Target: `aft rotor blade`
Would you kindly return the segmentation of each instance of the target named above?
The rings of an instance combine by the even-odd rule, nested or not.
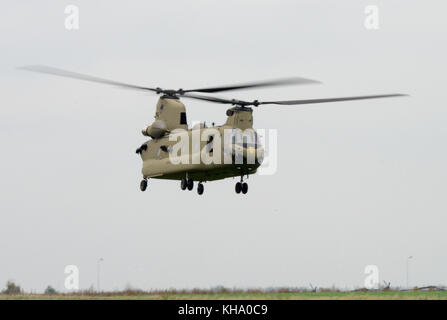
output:
[[[317,99],[297,100],[275,101],[258,102],[257,104],[262,105],[266,104],[287,105],[297,105],[308,104],[327,103],[332,102],[349,101],[358,100],[375,99],[382,98],[397,97],[408,96],[405,94],[386,94],[382,95],[373,95],[363,96],[345,97],[335,98]]]
[[[191,92],[212,93],[225,91],[236,90],[254,88],[269,87],[298,84],[308,84],[321,83],[315,80],[297,77],[294,78],[290,78],[270,80],[264,81],[245,83],[231,85],[212,87],[207,88],[191,89],[183,90],[183,92]]]
[[[19,69],[35,72],[54,75],[69,78],[105,84],[123,87],[126,88],[141,90],[158,91],[156,88],[152,88],[134,85],[115,81],[101,78],[69,71],[52,67],[41,65],[34,65],[21,67]]]
[[[269,104],[284,105],[299,105],[308,104],[325,103],[346,101],[359,100],[373,99],[395,97],[399,97],[408,96],[405,94],[394,94],[372,95],[364,96],[344,97],[336,98],[314,99],[295,100],[275,101],[260,101],[256,100],[252,101],[248,101],[233,99],[228,99],[209,96],[198,95],[190,94],[185,94],[181,97],[185,97],[200,100],[212,102],[216,103],[237,105],[242,106],[256,106]]]

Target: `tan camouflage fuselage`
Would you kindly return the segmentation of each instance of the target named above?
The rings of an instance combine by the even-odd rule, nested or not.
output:
[[[232,161],[228,164],[228,153],[226,158],[223,150],[225,133],[234,129],[253,131],[253,125],[252,109],[236,107],[227,110],[227,122],[221,126],[206,127],[202,125],[196,128],[188,129],[186,122],[186,112],[185,107],[179,99],[162,97],[157,104],[156,119],[153,125],[158,121],[164,122],[157,127],[166,127],[164,135],[158,138],[149,140],[143,144],[143,148],[140,153],[143,162],[142,173],[145,179],[150,178],[179,180],[186,178],[203,182],[245,175],[254,174],[262,161],[264,149],[259,145],[255,146],[233,145],[243,156],[243,162],[237,164],[233,155]],[[175,154],[170,153],[179,140],[181,134],[186,141],[187,152]],[[214,133],[220,133],[221,143],[217,143],[217,137],[213,148],[219,147],[222,151],[207,148],[212,142],[205,138],[211,133],[215,137]],[[143,134],[154,131],[150,126],[143,130]],[[210,163],[209,158],[218,159]],[[202,158],[208,156],[208,161]]]

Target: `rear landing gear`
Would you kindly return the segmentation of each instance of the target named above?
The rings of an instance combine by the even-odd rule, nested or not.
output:
[[[202,195],[204,191],[204,187],[202,183],[201,182],[198,184],[197,191],[199,195]]]
[[[194,186],[194,183],[192,179],[188,179],[187,182],[187,187],[190,192],[193,188]]]
[[[182,180],[181,178],[181,189],[184,190],[186,189],[188,184],[187,185],[187,181],[184,177]]]
[[[193,189],[194,185],[194,181],[192,179],[188,179],[184,178],[182,179],[181,180],[181,189],[184,190],[188,189],[190,191]]]
[[[143,179],[140,183],[140,189],[141,191],[145,191],[147,187],[147,183],[148,184],[146,179]]]

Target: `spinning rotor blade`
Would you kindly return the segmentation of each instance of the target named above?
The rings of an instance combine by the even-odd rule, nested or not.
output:
[[[21,67],[19,69],[35,72],[54,75],[68,78],[72,78],[87,81],[118,86],[133,89],[155,91],[153,92],[158,92],[157,88],[152,88],[134,85],[115,81],[101,78],[87,75],[73,72],[61,69],[51,67],[42,65],[34,65]]]
[[[244,101],[233,99],[228,99],[215,97],[209,96],[197,95],[191,94],[185,93],[187,94],[184,94],[180,97],[190,98],[194,99],[201,100],[218,103],[227,104],[234,104],[243,105],[238,103],[250,103]]]
[[[212,93],[217,92],[242,89],[268,87],[295,84],[302,84],[319,83],[318,81],[302,78],[290,78],[256,82],[234,85],[185,90],[181,89],[176,90],[168,89],[146,87],[129,84],[101,78],[78,73],[42,65],[34,65],[18,68],[25,70],[87,81],[117,86],[126,88],[156,92],[158,94],[162,93],[170,97],[183,97],[223,104],[229,104],[243,106],[256,106],[269,104],[284,105],[297,105],[323,103],[346,101],[372,99],[405,96],[404,94],[389,94],[333,98],[319,99],[292,100],[280,101],[261,101],[255,100],[251,102],[242,100],[221,98],[209,96],[190,94],[190,92]]]
[[[256,100],[252,101],[245,101],[241,100],[220,98],[200,95],[185,94],[184,97],[218,103],[227,104],[237,105],[242,106],[256,106],[269,104],[284,105],[298,105],[309,104],[324,103],[345,101],[360,100],[373,99],[395,97],[397,97],[408,96],[404,94],[392,94],[374,95],[362,96],[344,97],[336,98],[314,99],[293,100],[277,101],[265,101],[265,102]]]
[[[393,97],[397,97],[408,96],[404,94],[385,94],[383,95],[376,95],[360,96],[346,97],[334,98],[318,99],[296,100],[277,101],[257,102],[257,104],[260,105],[265,104],[288,105],[297,105],[308,104],[325,103],[334,102],[347,101],[360,100],[373,99]],[[253,102],[255,106],[256,102]]]
[[[311,84],[320,83],[319,81],[303,78],[296,77],[294,78],[290,78],[271,80],[255,82],[236,84],[237,85],[232,85],[213,87],[197,89],[193,89],[183,90],[183,92],[191,92],[212,93],[226,91],[243,89],[254,88],[269,87],[286,85],[299,84]]]
[[[241,84],[215,87],[196,89],[189,89],[185,90],[181,89],[176,90],[147,87],[124,83],[116,81],[93,76],[78,73],[56,68],[43,65],[32,65],[18,68],[24,70],[70,78],[99,83],[112,85],[132,89],[153,91],[153,92],[166,94],[170,96],[180,95],[181,96],[188,92],[193,92],[212,93],[216,92],[251,88],[255,88],[276,86],[296,84],[303,84],[318,83],[318,81],[302,78],[290,78],[256,82]]]

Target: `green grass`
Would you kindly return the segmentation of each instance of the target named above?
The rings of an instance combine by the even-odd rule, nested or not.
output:
[[[19,300],[133,300],[187,300],[191,299],[206,300],[224,300],[228,299],[243,300],[252,300],[256,299],[265,300],[441,300],[447,300],[447,291],[409,291],[405,292],[397,291],[365,292],[343,292],[326,291],[322,292],[280,292],[276,293],[254,292],[203,293],[142,293],[138,292],[134,293],[119,292],[96,294],[92,293],[80,294],[60,294],[52,295],[34,294],[12,295],[0,295],[0,300],[8,299]]]

